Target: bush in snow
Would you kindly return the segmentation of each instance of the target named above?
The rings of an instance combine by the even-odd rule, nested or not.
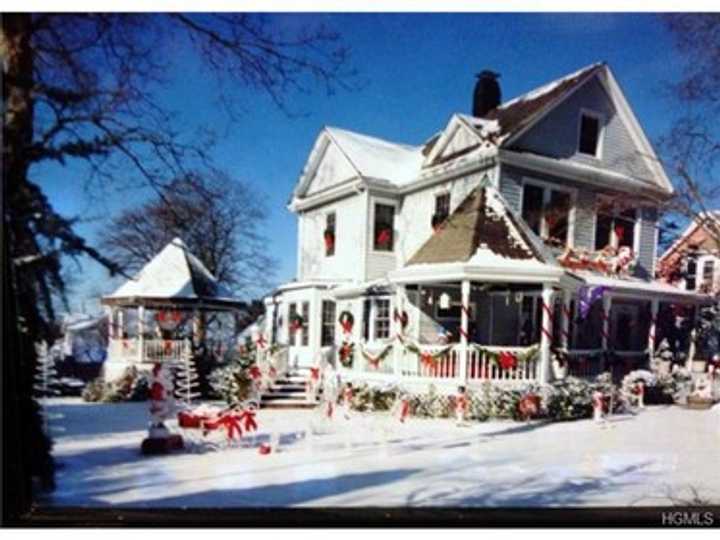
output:
[[[528,394],[540,394],[540,388],[536,385],[529,384],[524,386],[508,387],[497,386],[489,382],[484,382],[479,393],[474,393],[470,395],[469,417],[482,421],[493,419],[514,419],[519,420],[521,416],[519,408],[520,401]]]
[[[671,375],[660,375],[647,370],[636,370],[627,374],[623,379],[621,385],[621,393],[626,400],[632,400],[634,397],[635,385],[639,382],[644,383],[644,402],[646,405],[655,404],[667,404],[673,402],[673,392],[668,382],[672,380]]]
[[[252,397],[255,398],[252,379],[250,377],[246,368],[239,364],[234,364],[213,370],[209,377],[209,382],[215,397],[222,399],[230,406],[234,406]]]
[[[101,379],[97,379],[88,383],[82,393],[83,400],[89,402],[101,402],[108,403],[128,401],[144,401],[148,399],[149,393],[149,381],[147,375],[138,371],[134,366],[129,366],[119,378],[113,381],[107,382]]]
[[[363,384],[358,386],[354,387],[353,397],[351,407],[355,410],[363,412],[366,411],[389,411],[395,402],[399,394],[399,390],[396,386],[380,387],[373,387],[366,384]]]

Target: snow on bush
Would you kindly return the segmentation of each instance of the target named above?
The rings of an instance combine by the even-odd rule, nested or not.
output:
[[[237,363],[233,364],[213,370],[209,377],[209,383],[216,397],[222,399],[231,407],[235,406],[253,396],[253,382],[248,373],[246,368]]]
[[[143,401],[148,399],[149,389],[149,381],[147,375],[138,371],[136,367],[130,365],[119,378],[113,381],[107,382],[101,379],[97,379],[88,383],[82,393],[83,400],[89,402],[102,402],[107,403],[129,401]]]

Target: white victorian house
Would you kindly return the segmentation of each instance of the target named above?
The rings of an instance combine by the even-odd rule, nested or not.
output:
[[[624,371],[644,363],[659,339],[676,333],[678,312],[688,321],[704,296],[654,281],[659,204],[673,196],[673,188],[608,65],[594,64],[502,104],[496,73],[484,71],[477,77],[472,114],[453,114],[442,130],[417,146],[397,143],[327,126],[318,135],[288,207],[298,218],[297,279],[279,287],[266,301],[264,340],[286,350],[289,363],[300,368],[333,364],[349,379],[405,381],[410,386],[434,382],[442,389],[485,381],[549,381],[553,376],[552,359],[555,354],[573,374],[588,376],[606,369]],[[587,311],[581,308],[580,297],[596,299]]]

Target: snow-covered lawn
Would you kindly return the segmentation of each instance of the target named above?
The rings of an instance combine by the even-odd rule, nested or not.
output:
[[[709,411],[686,410],[678,407],[651,407],[634,416],[617,416],[605,428],[588,421],[549,424],[502,422],[474,423],[469,427],[457,427],[448,420],[413,419],[403,425],[380,414],[357,414],[350,420],[339,419],[324,428],[327,433],[311,435],[313,425],[321,424],[313,411],[260,410],[258,417],[260,432],[243,447],[147,458],[138,453],[147,420],[145,403],[85,404],[78,399],[64,398],[50,401],[51,428],[55,439],[54,453],[60,465],[57,489],[47,502],[54,505],[145,507],[348,506],[568,506],[671,505],[673,498],[690,500],[695,489],[702,500],[720,502],[720,405]],[[260,456],[255,444],[278,437],[279,452]]]

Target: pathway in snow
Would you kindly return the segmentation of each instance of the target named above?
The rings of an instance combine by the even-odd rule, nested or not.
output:
[[[146,458],[138,453],[147,420],[145,403],[86,404],[77,399],[64,398],[50,401],[51,427],[55,439],[54,454],[59,462],[58,487],[48,503],[56,505],[151,507],[339,506],[571,506],[670,505],[673,499],[691,500],[694,488],[702,499],[720,503],[720,468],[717,457],[720,444],[720,406],[708,411],[694,411],[673,407],[650,407],[636,416],[618,416],[604,429],[590,421],[548,424],[538,423],[491,422],[458,428],[451,421],[412,419],[405,426],[380,415],[357,414],[349,422],[341,418],[312,436],[313,426],[319,427],[318,417],[311,411],[260,410],[258,417],[261,431],[247,443],[247,447]],[[279,438],[281,451],[264,457],[254,446],[273,437]]]

